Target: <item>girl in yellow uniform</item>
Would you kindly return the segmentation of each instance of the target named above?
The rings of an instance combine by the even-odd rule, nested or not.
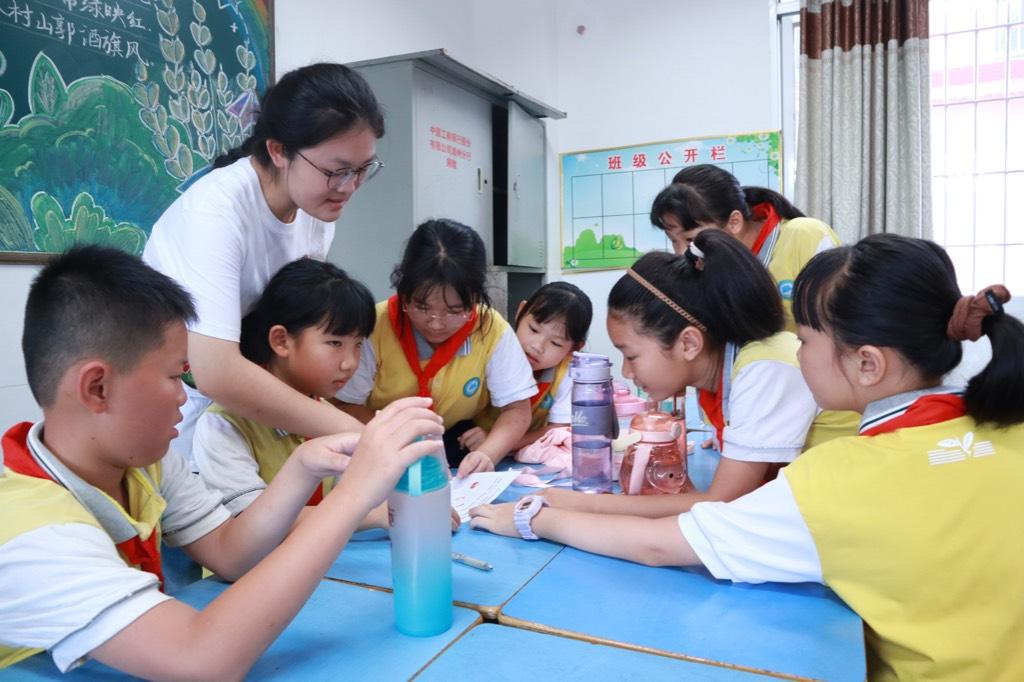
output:
[[[304,258],[287,264],[273,276],[252,310],[241,321],[240,351],[245,358],[269,372],[286,385],[308,397],[311,404],[333,396],[354,373],[359,362],[361,346],[375,325],[374,299],[367,288],[330,263]],[[224,505],[235,515],[245,510],[263,491],[296,448],[305,440],[304,436],[249,419],[213,403],[196,423],[192,452],[198,471],[208,488],[221,492]],[[329,490],[333,479],[328,479],[314,493],[307,504],[317,504]],[[386,510],[379,510],[378,525],[386,525]]]
[[[681,257],[659,251],[645,255],[613,286],[608,299],[608,329],[611,340],[623,353],[622,373],[657,400],[681,393],[689,386],[699,389],[700,402],[714,431],[723,456],[708,490],[669,495],[642,496],[594,495],[559,489],[546,490],[544,495],[553,506],[597,512],[659,517],[688,510],[698,501],[733,500],[755,489],[812,444],[824,438],[819,432],[819,410],[800,372],[797,358],[798,342],[795,335],[782,329],[782,304],[768,273],[740,243],[717,230],[700,234]]]
[[[676,254],[682,254],[698,233],[708,228],[720,228],[747,246],[772,276],[781,295],[786,319],[784,328],[796,332],[791,310],[792,286],[797,275],[814,254],[840,245],[839,238],[830,227],[821,221],[807,217],[779,193],[766,188],[742,186],[737,178],[722,168],[708,163],[684,168],[677,173],[671,184],[657,195],[651,208],[651,222],[666,232]]]
[[[377,321],[373,332],[363,347],[359,367],[352,379],[338,394],[344,409],[364,421],[397,398],[416,395],[433,398],[433,408],[445,419],[445,448],[451,465],[458,466],[459,477],[478,471],[490,471],[517,444],[530,425],[530,398],[538,391],[532,370],[512,328],[491,305],[486,290],[486,253],[482,239],[473,229],[451,220],[437,219],[420,224],[407,242],[402,260],[390,277],[397,294],[377,305]],[[470,421],[490,405],[501,411],[487,437],[467,453],[456,438],[473,425]]]
[[[526,355],[539,389],[530,400],[531,410],[531,423],[527,432],[513,448],[518,449],[533,443],[551,428],[569,426],[571,422],[571,381],[566,380],[572,352],[583,349],[592,319],[592,304],[588,296],[577,287],[566,282],[552,282],[541,287],[527,301],[521,302],[515,320],[516,335]],[[500,413],[496,408],[490,407],[475,418],[475,426],[460,437],[462,444],[472,450],[486,438]]]
[[[1024,551],[1019,523],[1024,513],[1024,324],[1002,311],[1010,293],[998,284],[974,296],[961,296],[950,257],[935,243],[880,233],[813,258],[796,280],[793,306],[802,339],[801,368],[818,402],[828,408],[863,412],[860,435],[831,441],[804,454],[775,480],[732,503],[698,504],[689,513],[654,520],[543,509],[533,500],[521,504],[520,527],[532,509],[532,531],[538,535],[587,550],[655,565],[705,565],[715,578],[737,581],[821,582],[828,585],[865,620],[870,680],[1024,680],[1020,633],[1024,631]],[[991,362],[962,389],[941,385],[942,377],[961,361],[961,340],[977,340],[983,334],[992,342]],[[513,504],[477,507],[473,525],[515,536]]]

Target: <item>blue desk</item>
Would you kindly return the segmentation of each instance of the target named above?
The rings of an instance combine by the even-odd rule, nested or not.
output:
[[[560,545],[546,541],[528,542],[498,536],[469,528],[468,524],[464,524],[453,537],[453,550],[487,561],[494,566],[494,571],[484,572],[459,564],[453,564],[453,594],[455,602],[478,610],[490,619],[496,619],[503,604],[538,573],[564,548]],[[382,530],[370,530],[356,534],[327,572],[327,578],[375,588],[391,589],[390,548],[386,533]],[[690,438],[698,444],[693,454],[688,456],[688,468],[694,484],[703,491],[707,488],[718,465],[719,455],[714,450],[699,447],[704,434],[695,432]],[[514,501],[538,489],[512,485],[497,498],[497,502]],[[506,460],[499,468],[528,466]]]
[[[295,618],[252,668],[247,679],[301,680],[342,679],[404,680],[412,676],[452,642],[481,619],[473,610],[455,608],[454,626],[444,634],[428,638],[407,637],[394,628],[391,594],[324,580]],[[66,679],[121,680],[129,678],[93,660],[65,677],[59,673],[48,654],[40,654],[0,672],[0,679],[20,680],[62,680]],[[202,608],[227,588],[226,584],[213,580],[204,580],[191,585],[176,593],[179,599],[197,608]]]
[[[862,620],[825,587],[811,584],[787,585],[777,584],[743,585],[713,580],[705,571],[647,567],[567,548],[500,610],[500,623],[549,632],[566,633],[592,641],[612,643],[759,671],[831,680],[864,680],[866,675]]]
[[[486,572],[453,562],[453,596],[456,603],[475,608],[489,618],[495,619],[501,606],[542,569],[563,549],[562,545],[545,541],[529,543],[472,529],[466,523],[452,537],[453,550],[487,561],[495,567],[492,571]],[[377,588],[391,589],[390,544],[384,531],[374,530],[357,533],[325,575],[329,578]],[[533,490],[520,486],[510,486],[497,501],[514,501]]]
[[[447,649],[418,676],[417,680],[479,680],[485,673],[487,678],[498,680],[524,679],[555,680],[656,679],[693,680],[703,682],[769,679],[761,675],[613,647],[498,625],[484,624],[475,627]]]

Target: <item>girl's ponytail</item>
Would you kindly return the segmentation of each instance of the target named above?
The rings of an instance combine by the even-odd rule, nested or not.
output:
[[[949,327],[952,338],[976,340],[982,333],[990,339],[992,353],[991,359],[984,369],[969,381],[964,398],[968,413],[979,423],[992,423],[1002,427],[1024,422],[1024,323],[1005,313],[1002,304],[1010,299],[1005,287],[995,286],[984,290],[975,297],[964,297],[956,306]],[[972,326],[968,309],[975,311],[974,330],[968,328]]]
[[[771,204],[776,214],[784,220],[805,217],[804,213],[790,202],[785,196],[771,189],[753,186],[744,186],[743,191],[747,204],[750,208],[763,203]]]

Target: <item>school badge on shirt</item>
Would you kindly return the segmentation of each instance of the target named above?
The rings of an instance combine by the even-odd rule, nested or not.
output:
[[[480,377],[473,377],[464,384],[463,393],[465,397],[471,397],[477,393],[481,383]]]
[[[982,441],[974,442],[974,432],[968,432],[960,439],[953,437],[941,440],[937,444],[939,449],[928,451],[928,463],[932,466],[966,460],[968,458],[978,458],[997,454],[991,441]]]

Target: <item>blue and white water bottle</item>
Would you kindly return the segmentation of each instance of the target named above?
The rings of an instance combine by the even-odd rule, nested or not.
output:
[[[572,396],[572,489],[590,493],[607,493],[612,491],[613,472],[612,459],[612,442],[618,435],[618,425],[614,409],[610,359],[606,355],[574,352],[568,375],[573,379]]]
[[[415,636],[433,636],[449,630],[453,621],[451,552],[450,489],[441,439],[437,437],[438,453],[422,458],[408,467],[388,499],[395,619],[397,629],[405,634]]]

